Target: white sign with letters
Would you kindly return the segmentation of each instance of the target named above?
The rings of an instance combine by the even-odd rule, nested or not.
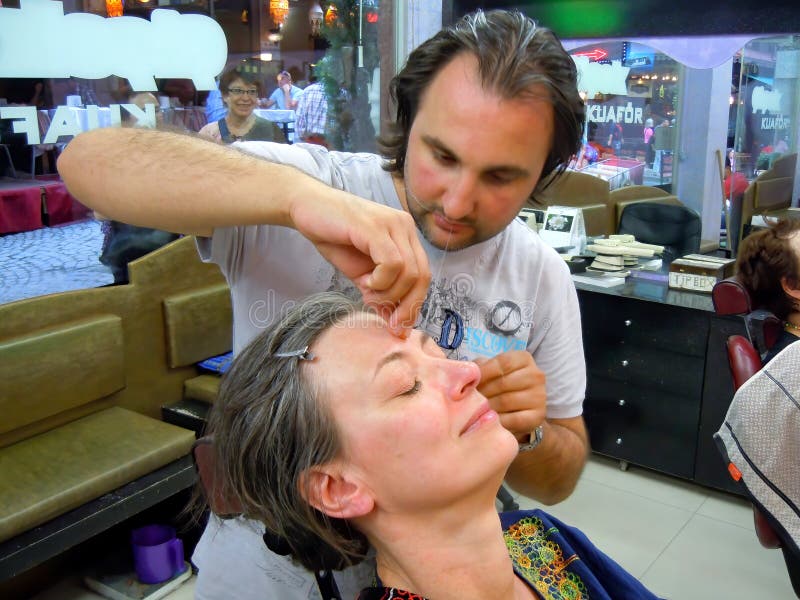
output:
[[[109,18],[87,13],[64,14],[63,2],[48,0],[20,0],[20,8],[0,8],[0,78],[66,78],[71,76],[88,79],[99,79],[114,75],[128,79],[134,91],[157,91],[155,78],[179,78],[192,79],[197,90],[215,89],[215,78],[224,68],[227,58],[227,42],[223,30],[215,20],[205,15],[181,14],[174,10],[158,9],[151,12],[150,19],[126,16]]]

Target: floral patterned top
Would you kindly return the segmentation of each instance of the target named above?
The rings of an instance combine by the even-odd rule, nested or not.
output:
[[[544,600],[645,600],[658,599],[634,577],[594,546],[582,532],[563,523],[541,510],[505,512],[500,515],[505,540],[516,574],[522,579]],[[378,581],[375,586],[363,589],[357,600],[428,600],[422,596],[403,590],[385,587]]]

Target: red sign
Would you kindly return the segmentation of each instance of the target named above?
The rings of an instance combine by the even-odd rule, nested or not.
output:
[[[604,59],[608,56],[608,52],[601,48],[597,48],[590,51],[586,51],[576,52],[572,54],[575,56],[583,56],[588,57],[592,61],[598,61]]]

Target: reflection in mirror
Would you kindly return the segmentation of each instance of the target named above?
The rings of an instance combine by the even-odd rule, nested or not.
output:
[[[634,40],[568,40],[563,43],[574,58],[579,71],[579,86],[588,106],[583,148],[569,168],[606,180],[610,191],[631,186],[645,186],[624,194],[627,202],[638,192],[642,198],[667,194],[703,217],[703,249],[735,253],[739,241],[751,226],[764,226],[763,218],[796,215],[797,209],[790,208],[798,196],[795,155],[797,139],[799,46],[795,35],[773,37],[731,36],[696,38],[641,38]],[[551,191],[545,203],[559,203],[556,191]],[[592,206],[597,198],[585,198],[582,203]],[[615,227],[612,214],[609,229]]]
[[[155,78],[157,89],[147,90],[147,101],[129,79],[116,75],[94,79],[67,76],[66,72],[53,79],[53,63],[40,73],[33,64],[23,75],[6,73],[0,60],[0,287],[0,303],[51,293],[124,282],[127,278],[126,262],[176,236],[98,219],[67,192],[56,171],[57,156],[75,135],[91,128],[113,126],[155,126],[194,134],[210,121],[217,121],[228,113],[219,90],[204,90],[180,68],[184,77]],[[257,15],[227,2],[211,3],[199,0],[190,2],[158,2],[158,8],[213,17],[228,43],[225,69],[238,66],[260,81],[263,92],[255,112],[279,125],[291,143],[299,140],[295,110],[270,110],[266,105],[271,94],[278,92],[277,75],[287,70],[298,89],[305,89],[317,78],[328,99],[329,113],[307,131],[306,141],[321,140],[333,150],[376,151],[375,138],[381,127],[382,94],[393,71],[387,58],[394,55],[391,3],[374,0],[334,0],[321,4],[315,0],[293,0],[285,14],[266,10]],[[63,0],[63,14],[90,13],[96,18],[109,16],[103,0]],[[123,16],[149,19],[157,3],[124,3]],[[184,45],[181,59],[191,70],[210,62]],[[0,27],[6,15],[21,16],[19,0],[0,2]],[[114,57],[113,69],[122,69],[126,56],[137,65],[141,52],[105,54]],[[32,28],[28,38],[34,39],[41,25],[33,19],[23,24]],[[152,47],[152,40],[142,38],[139,51]],[[85,77],[94,65],[82,64],[80,74]],[[13,70],[24,62],[4,63]]]

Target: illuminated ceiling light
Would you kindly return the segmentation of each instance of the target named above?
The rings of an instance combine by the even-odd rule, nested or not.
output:
[[[336,6],[332,2],[328,7],[325,13],[325,24],[331,27],[336,20],[338,15]]]
[[[288,0],[269,0],[269,9],[270,15],[274,23],[279,26],[283,25],[289,11],[289,5]]]
[[[122,0],[106,0],[106,9],[108,17],[119,17],[123,15],[123,4]]]

